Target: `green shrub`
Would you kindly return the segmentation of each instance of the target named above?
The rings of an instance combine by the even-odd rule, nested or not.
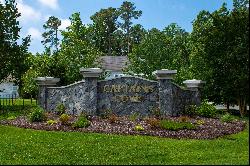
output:
[[[236,119],[231,115],[228,113],[227,113],[221,117],[220,120],[223,122],[231,122]]]
[[[202,125],[206,123],[202,120],[197,120],[196,124],[198,125]]]
[[[106,110],[102,110],[101,114],[100,112],[100,117],[104,119],[105,119],[112,115],[112,110],[110,109],[104,109]]]
[[[139,114],[136,112],[132,113],[130,116],[129,114],[129,119],[132,121],[137,121],[135,120],[139,118]]]
[[[66,111],[66,110],[65,106],[61,103],[57,105],[56,108],[56,113],[59,115],[61,115],[65,113]]]
[[[134,129],[136,131],[144,131],[144,128],[140,125],[136,125]]]
[[[90,125],[90,121],[84,116],[79,116],[78,120],[73,123],[72,127],[77,128],[84,128],[89,126]]]
[[[47,124],[52,125],[57,123],[57,121],[53,120],[49,120],[48,119]]]
[[[181,114],[184,115],[192,116],[196,115],[197,110],[197,106],[195,105],[190,105],[186,107],[185,108],[182,112]]]
[[[62,124],[68,124],[68,122],[70,118],[70,116],[64,113],[64,114],[61,115],[59,119]]]
[[[29,118],[30,121],[33,122],[40,122],[46,119],[44,110],[40,107],[35,107],[37,108],[33,108],[35,109],[30,113]]]
[[[88,114],[87,112],[83,111],[82,111],[79,116],[87,117],[86,118],[87,120],[91,121],[91,120],[93,116]]]
[[[209,104],[207,100],[204,100],[198,108],[197,111],[197,115],[205,117],[212,118],[216,116],[216,113],[217,111],[214,105],[213,104]]]
[[[150,112],[151,112],[153,116],[158,118],[162,116],[161,115],[160,108],[158,107],[156,107],[150,110]]]
[[[176,122],[168,120],[161,120],[160,123],[160,128],[170,130],[175,130],[173,131],[184,129],[195,129],[196,127],[196,126],[189,122]]]
[[[14,116],[10,116],[6,119],[9,120],[13,120],[17,118]]]

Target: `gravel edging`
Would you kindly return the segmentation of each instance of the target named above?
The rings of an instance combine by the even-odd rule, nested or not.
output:
[[[82,132],[103,133],[110,134],[133,135],[144,135],[162,137],[172,138],[179,139],[214,139],[225,135],[234,134],[244,130],[245,126],[246,125],[244,121],[236,120],[230,123],[222,122],[218,119],[199,117],[190,118],[190,123],[196,123],[197,120],[201,120],[205,122],[204,124],[200,125],[194,130],[190,130],[186,129],[175,131],[159,129],[160,128],[152,128],[146,121],[142,120],[131,121],[128,117],[119,117],[119,121],[114,123],[110,123],[108,119],[104,119],[95,116],[91,118],[91,125],[86,128],[79,128],[75,129],[69,125],[63,125],[59,122],[55,124],[51,125],[47,124],[47,122],[35,122],[31,123],[26,116],[20,116],[13,120],[4,120],[0,121],[0,124],[32,129],[40,130],[57,131],[71,131]],[[144,129],[143,131],[135,131],[134,128],[137,125],[141,125]],[[54,119],[58,121],[59,116],[53,115],[49,115],[49,119]],[[174,121],[178,121],[178,117],[170,117],[166,118]],[[70,123],[76,120],[77,116],[71,116]]]

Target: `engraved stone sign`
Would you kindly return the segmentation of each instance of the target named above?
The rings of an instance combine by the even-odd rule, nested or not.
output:
[[[153,108],[158,107],[158,82],[135,77],[120,77],[122,78],[117,78],[110,80],[99,81],[97,85],[98,89],[97,97],[98,113],[100,113],[105,110],[111,109],[113,113],[120,115],[128,115],[136,112],[143,115],[149,115]]]

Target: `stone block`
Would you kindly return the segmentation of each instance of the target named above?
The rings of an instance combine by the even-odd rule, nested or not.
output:
[[[198,90],[198,88],[202,87],[203,84],[206,83],[205,81],[193,79],[194,80],[186,80],[182,82],[187,86],[188,89],[193,90]]]
[[[173,70],[163,69],[161,70],[157,70],[152,73],[155,75],[156,75],[157,79],[173,79],[173,76],[177,74],[177,70]]]
[[[101,75],[102,71],[102,69],[98,68],[82,68],[81,67],[80,72],[83,76],[85,78],[97,78]]]

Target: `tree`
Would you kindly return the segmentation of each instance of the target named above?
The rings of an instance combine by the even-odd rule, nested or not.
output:
[[[191,68],[196,77],[208,81],[205,87],[206,97],[217,103],[221,102],[226,103],[229,109],[229,105],[238,102],[240,108],[240,112],[242,116],[246,113],[246,103],[248,102],[249,90],[249,76],[248,78],[249,69],[249,13],[248,1],[234,0],[234,7],[232,11],[230,11],[226,8],[226,4],[223,4],[221,8],[211,13],[207,11],[201,11],[193,23],[192,42]]]
[[[92,39],[95,46],[97,48],[104,53],[108,54],[109,55],[114,55],[118,54],[114,51],[116,50],[114,46],[116,42],[116,37],[115,39],[114,33],[118,28],[117,22],[118,14],[117,10],[114,8],[111,7],[106,9],[101,9],[101,10],[90,17],[93,22],[92,26],[91,24],[92,33],[93,31]]]
[[[26,96],[35,96],[38,92],[38,87],[34,79],[34,78],[38,77],[50,76],[60,78],[60,85],[67,85],[73,83],[82,79],[82,76],[79,71],[81,67],[96,67],[97,64],[94,63],[97,57],[101,54],[91,43],[89,39],[89,28],[83,24],[80,18],[80,13],[75,13],[70,16],[71,25],[61,32],[63,39],[62,37],[61,49],[57,53],[52,56],[48,53],[46,51],[42,54],[30,55],[26,62],[30,67],[28,71],[23,75],[22,80],[24,82],[24,86],[22,89],[22,93]]]
[[[38,53],[35,55],[29,54],[29,55],[26,60],[26,62],[29,66],[29,69],[22,75],[22,79],[23,85],[21,89],[21,95],[28,98],[32,96],[36,96],[38,93],[38,86],[36,80],[35,82],[35,78],[40,77],[50,76],[54,76],[52,72],[51,73],[51,69],[56,67],[56,63],[54,63],[53,59],[54,57],[49,55],[49,54],[44,53],[40,54]]]
[[[135,24],[137,25],[132,26],[130,31],[131,41],[131,45],[137,44],[141,44],[140,43],[144,37],[146,33],[146,31],[143,27],[143,26],[139,24]]]
[[[120,16],[123,21],[123,23],[120,23],[121,27],[125,32],[126,36],[125,38],[127,42],[127,51],[126,56],[131,50],[131,38],[130,34],[132,23],[132,19],[137,19],[141,16],[142,12],[143,11],[137,10],[139,11],[135,10],[136,8],[133,3],[126,1],[125,0],[119,9],[119,12]]]
[[[58,52],[59,41],[58,34],[58,29],[61,24],[61,21],[57,18],[53,16],[50,16],[49,18],[43,26],[43,28],[48,31],[45,31],[42,35],[42,36],[44,39],[44,40],[40,42],[45,46],[46,51],[50,52],[51,55],[53,51],[54,52],[53,48],[55,48],[55,51]]]
[[[30,36],[28,36],[22,39],[22,44],[18,45],[17,42],[20,38],[19,33],[21,28],[19,26],[19,22],[17,21],[18,17],[22,14],[19,13],[14,0],[6,0],[4,5],[0,3],[0,60],[1,58],[0,65],[0,81],[11,74],[16,80],[16,82],[21,88],[22,84],[21,79],[21,75],[29,68],[25,62],[25,61],[28,55],[28,48],[30,40]]]
[[[80,13],[75,13],[70,17],[71,25],[66,29],[68,30],[62,31],[63,40],[62,38],[61,50],[59,51],[57,63],[61,70],[65,70],[62,72],[58,72],[61,73],[65,73],[59,78],[62,78],[62,84],[67,84],[72,83],[76,81],[78,81],[83,78],[79,72],[79,71],[81,67],[95,67],[97,64],[94,63],[97,57],[101,55],[101,53],[93,46],[91,44],[88,38],[89,36],[89,28],[84,25],[83,24],[80,18]]]
[[[182,83],[182,81],[189,78],[189,75],[186,74],[188,70],[183,67],[188,66],[187,63],[183,57],[186,57],[187,45],[184,41],[186,40],[188,34],[183,30],[175,24],[172,24],[164,29],[166,30],[162,32],[154,28],[147,32],[147,33],[140,43],[140,44],[134,46],[132,53],[128,56],[132,65],[129,66],[129,70],[136,74],[143,73],[146,78],[154,79],[154,76],[152,74],[155,70],[164,69],[169,69],[178,70],[177,76],[174,80],[178,83]],[[184,49],[186,51],[180,51]]]

